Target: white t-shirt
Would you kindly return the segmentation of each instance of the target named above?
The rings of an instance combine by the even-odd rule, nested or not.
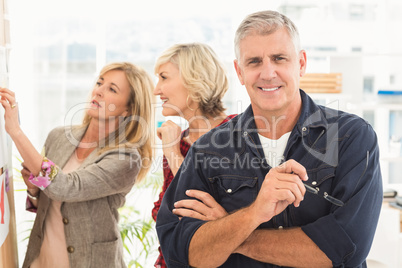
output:
[[[281,164],[282,160],[284,160],[284,153],[288,140],[290,136],[291,132],[287,132],[278,139],[277,140],[273,140],[265,137],[259,134],[258,135],[260,139],[261,145],[263,149],[265,157],[266,160],[271,167],[275,167]]]

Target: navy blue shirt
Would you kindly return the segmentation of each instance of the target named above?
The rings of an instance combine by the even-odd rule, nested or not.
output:
[[[259,228],[275,228],[300,227],[328,257],[332,262],[334,267],[366,267],[365,261],[371,246],[377,224],[382,202],[382,182],[379,161],[379,150],[375,132],[369,124],[358,116],[316,105],[309,96],[300,90],[303,104],[301,114],[289,138],[284,154],[285,160],[294,159],[305,167],[309,178],[306,184],[320,190],[317,195],[306,192],[304,199],[297,208],[292,205],[269,221],[261,224]],[[266,162],[255,124],[251,105],[245,112],[201,137],[191,148],[176,176],[164,196],[157,218],[156,228],[164,257],[169,267],[188,267],[188,248],[193,235],[204,221],[187,217],[180,219],[171,212],[176,201],[190,198],[184,194],[187,189],[196,189],[208,192],[228,213],[249,206],[256,198],[264,178],[271,168]],[[260,262],[239,254],[232,254],[222,267],[277,267],[274,265]],[[323,198],[326,193],[344,202],[343,207],[332,204]]]

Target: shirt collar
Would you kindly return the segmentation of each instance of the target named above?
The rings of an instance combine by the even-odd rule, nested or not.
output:
[[[300,91],[302,102],[302,110],[299,118],[293,131],[297,130],[299,134],[303,135],[307,135],[311,130],[315,129],[322,130],[322,129],[327,130],[330,124],[331,119],[336,119],[338,115],[339,111],[316,104],[304,91],[300,89]]]
[[[328,129],[329,121],[333,118],[337,118],[338,112],[339,111],[317,105],[304,91],[300,89],[300,93],[302,101],[302,110],[299,118],[292,132],[294,134],[307,135],[311,129]],[[254,118],[253,110],[250,104],[247,109],[240,115],[238,121],[234,127],[233,131],[241,131],[245,137],[246,133],[250,134],[253,139],[258,140],[257,130]]]

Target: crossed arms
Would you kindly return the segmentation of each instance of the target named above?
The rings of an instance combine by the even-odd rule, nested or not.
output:
[[[378,163],[379,156],[375,133],[368,131],[371,127],[361,124],[357,129],[347,128],[355,134],[344,140],[339,152],[341,156],[337,168],[326,166],[317,169],[315,163],[310,163],[309,176],[309,184],[319,178],[327,178],[320,187],[321,191],[326,191],[343,200],[345,204],[342,208],[334,206],[322,198],[306,194],[303,182],[306,178],[306,172],[303,167],[293,160],[287,161],[285,166],[270,169],[259,181],[257,194],[253,197],[252,190],[247,190],[249,194],[241,196],[251,201],[236,207],[228,194],[214,192],[225,190],[213,181],[215,174],[221,172],[210,169],[207,174],[200,166],[195,168],[191,161],[199,160],[190,148],[190,156],[184,162],[187,169],[184,176],[178,174],[167,191],[158,215],[157,228],[162,250],[166,260],[173,264],[203,267],[215,267],[235,259],[248,257],[266,263],[297,267],[302,266],[315,267],[335,266],[360,267],[365,261],[373,239],[382,202],[382,188],[381,175]],[[296,214],[291,223],[283,226],[296,226],[278,229],[279,224],[272,224],[279,221],[289,211]],[[246,175],[245,171],[240,170],[233,173],[241,172]],[[361,140],[367,141],[362,146]]]
[[[225,211],[208,193],[196,190],[188,190],[186,194],[199,200],[187,199],[176,202],[173,213],[181,217],[185,216],[208,221],[197,230],[191,240],[189,248],[189,265],[195,267],[216,267],[222,265],[232,253],[238,253],[259,261],[283,266],[300,267],[332,267],[332,263],[328,258],[300,228],[281,229],[277,230],[271,229],[257,229],[260,224],[267,221],[284,210],[287,206],[292,204],[297,207],[303,199],[305,191],[302,181],[307,179],[307,174],[304,168],[294,160],[290,160],[280,166],[272,169],[266,176],[256,200],[249,206],[228,215]]]

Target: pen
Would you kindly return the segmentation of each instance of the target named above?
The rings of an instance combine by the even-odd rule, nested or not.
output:
[[[340,200],[335,198],[329,195],[325,192],[323,196],[324,198],[333,204],[341,207],[345,204]],[[304,183],[303,183],[306,188],[307,191],[313,194],[319,195],[318,194],[319,191],[317,189],[310,186]]]
[[[306,188],[307,191],[314,194],[318,194],[318,190],[304,183],[303,183]]]

